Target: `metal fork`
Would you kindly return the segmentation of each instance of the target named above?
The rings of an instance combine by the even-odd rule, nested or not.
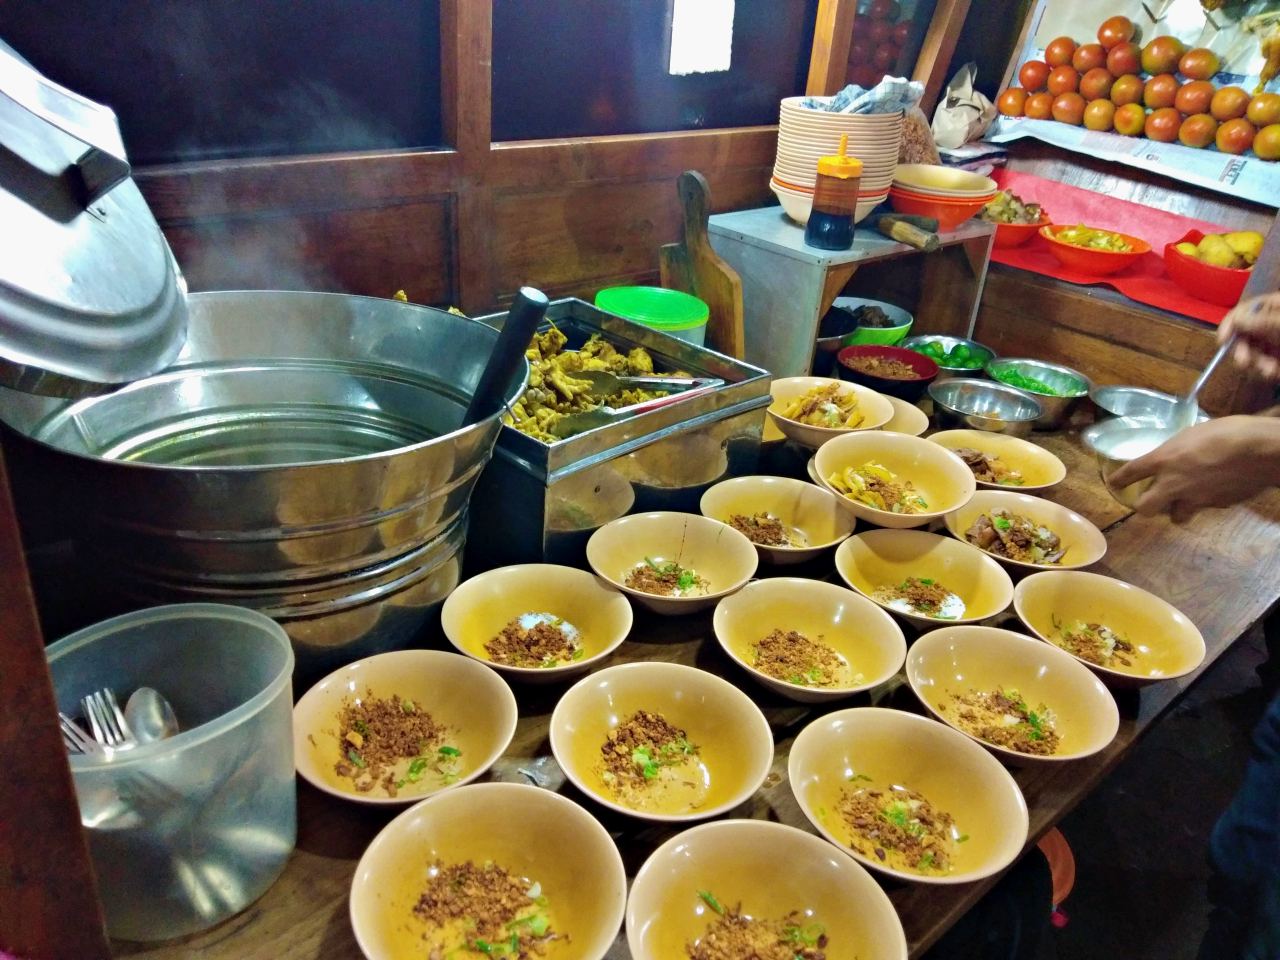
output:
[[[131,730],[110,688],[104,688],[82,699],[82,707],[91,727],[94,738],[101,745],[118,750],[128,749],[137,746],[138,742]]]
[[[98,742],[86,735],[80,727],[70,718],[66,714],[59,712],[60,724],[64,742],[71,753],[91,754],[100,753],[102,749]]]

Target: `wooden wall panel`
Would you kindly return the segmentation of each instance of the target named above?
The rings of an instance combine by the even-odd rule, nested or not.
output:
[[[332,290],[386,297],[403,287],[415,302],[447,305],[455,301],[457,293],[453,260],[451,199],[446,197],[370,208],[307,212],[281,212],[251,217],[232,217],[164,224],[165,232],[193,290],[236,289],[297,289]]]

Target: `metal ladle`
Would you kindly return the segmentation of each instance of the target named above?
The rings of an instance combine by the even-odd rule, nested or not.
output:
[[[180,727],[172,706],[158,691],[149,687],[138,687],[129,698],[124,709],[125,719],[140,745],[171,737],[179,732]]]
[[[1200,411],[1197,400],[1198,394],[1220,363],[1224,359],[1236,342],[1234,334],[1220,346],[1186,394],[1178,397],[1170,417],[1169,427],[1178,432],[1194,425],[1197,421]]]

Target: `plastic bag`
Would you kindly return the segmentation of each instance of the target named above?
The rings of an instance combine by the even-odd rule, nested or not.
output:
[[[944,148],[956,149],[973,140],[980,138],[994,120],[997,112],[993,103],[974,87],[976,76],[976,64],[972,62],[963,65],[950,82],[935,112],[932,125],[932,131],[937,145]]]
[[[902,136],[899,159],[899,163],[937,165],[942,162],[934,142],[928,119],[918,106],[913,106],[904,116]]]

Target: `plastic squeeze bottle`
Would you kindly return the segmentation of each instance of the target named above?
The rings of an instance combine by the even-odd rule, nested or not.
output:
[[[847,135],[841,135],[838,155],[819,157],[812,209],[805,231],[805,244],[813,247],[828,250],[842,250],[851,248],[854,236],[854,217],[863,165],[861,160],[846,156]]]

